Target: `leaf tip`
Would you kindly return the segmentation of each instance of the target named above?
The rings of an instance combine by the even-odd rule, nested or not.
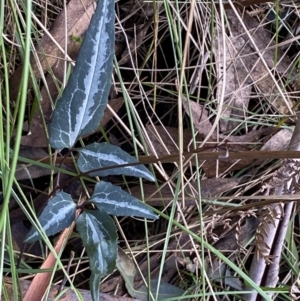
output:
[[[32,229],[33,230],[30,230],[23,241],[25,243],[31,243],[37,241],[39,238],[37,231]]]
[[[156,180],[155,176],[151,173],[149,171],[149,174],[147,180],[152,181],[150,182],[155,182]]]

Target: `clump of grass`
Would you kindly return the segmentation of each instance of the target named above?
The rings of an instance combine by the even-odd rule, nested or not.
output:
[[[230,25],[226,16],[227,11],[211,3],[157,1],[149,2],[138,2],[116,3],[116,38],[117,42],[113,91],[110,98],[124,97],[124,107],[119,111],[114,113],[114,117],[102,131],[86,139],[114,141],[137,156],[144,156],[150,153],[158,156],[171,155],[204,146],[215,152],[222,146],[221,134],[228,137],[239,136],[257,129],[274,128],[289,128],[292,121],[291,113],[297,110],[298,81],[290,78],[298,64],[298,42],[295,38],[296,3],[291,2],[255,5],[242,10],[242,14],[250,13],[260,26],[268,30],[275,44],[285,44],[288,48],[287,52],[293,62],[284,79],[276,75],[272,77],[272,85],[279,86],[278,93],[292,105],[284,114],[268,102],[269,95],[261,93],[258,79],[252,83],[250,104],[237,114],[245,117],[228,116],[229,121],[239,121],[235,128],[222,134],[218,124],[223,117],[221,108],[232,106],[225,101],[224,86],[220,86],[214,50],[216,25],[221,29],[220,35],[226,40],[230,35]],[[217,227],[232,227],[233,232],[238,231],[238,225],[233,222],[237,214],[240,218],[245,212],[231,211],[227,205],[249,205],[249,200],[239,200],[239,196],[260,195],[261,183],[282,163],[272,161],[262,162],[257,165],[246,165],[238,170],[234,169],[235,162],[230,162],[226,169],[221,169],[221,159],[210,170],[216,178],[234,178],[243,177],[240,184],[223,194],[229,198],[220,207],[221,199],[217,199],[215,204],[206,203],[201,196],[201,181],[208,176],[200,155],[182,159],[169,164],[156,163],[152,166],[159,180],[149,195],[143,182],[130,179],[114,178],[115,183],[132,188],[140,185],[141,198],[147,201],[156,190],[162,195],[164,187],[168,189],[173,203],[166,209],[163,201],[159,207],[162,217],[160,223],[152,225],[142,222],[143,230],[135,229],[142,223],[127,219],[117,221],[121,236],[120,245],[140,262],[145,262],[143,273],[152,278],[152,269],[157,268],[155,276],[160,283],[164,281],[164,265],[170,254],[169,246],[181,235],[186,235],[188,250],[182,245],[171,251],[184,259],[189,256],[197,265],[194,274],[186,271],[186,263],[175,260],[178,269],[174,273],[173,284],[185,288],[192,298],[223,295],[238,299],[254,288],[262,294],[266,293],[248,278],[249,264],[253,257],[253,248],[244,244],[237,256],[234,252],[224,254],[212,247],[213,241],[219,239],[212,226],[217,219]],[[10,1],[0,3],[0,43],[1,47],[0,76],[1,99],[0,164],[4,200],[0,219],[1,241],[1,269],[4,276],[4,266],[11,276],[17,289],[18,274],[31,274],[27,269],[16,270],[16,255],[9,220],[9,200],[14,199],[32,223],[36,218],[36,214],[32,209],[28,196],[34,189],[23,186],[14,179],[24,121],[28,121],[35,111],[41,109],[36,104],[40,99],[40,90],[48,84],[43,74],[39,76],[42,80],[36,80],[30,70],[29,59],[31,44],[38,45],[40,38],[46,32],[51,35],[51,25],[63,8],[59,1],[37,2],[30,9],[29,2],[19,1],[17,6]],[[299,246],[297,237],[298,217],[295,209],[294,219],[289,228],[279,274],[281,283],[275,293],[285,297],[288,293],[286,288],[296,282],[299,272],[297,267]],[[217,282],[211,279],[205,264],[212,256],[227,264],[235,277],[242,279],[249,287],[243,291],[231,290],[224,291],[226,282]],[[200,139],[195,126],[196,121],[182,109],[182,96],[203,106],[208,113],[209,119],[217,135],[214,140],[208,135]],[[76,266],[72,280],[73,284],[83,288],[88,276],[80,270],[84,268],[82,250],[77,250],[78,255],[74,259]],[[23,66],[19,97],[12,100],[10,91],[15,88],[11,78],[19,66]],[[252,143],[238,143],[249,150],[263,146],[268,137],[264,137]],[[50,148],[48,163],[33,163],[53,171],[56,167],[52,166]],[[224,149],[235,152],[237,143],[228,142]],[[188,197],[196,201],[194,206],[182,207]],[[290,19],[280,19],[279,10],[285,10]],[[156,134],[157,140],[150,139],[148,124]],[[66,266],[66,262],[57,257],[60,269]],[[51,191],[54,181],[52,175],[47,178]],[[186,129],[191,134],[190,142],[185,141]],[[39,23],[31,22],[32,18],[28,12],[32,12]],[[66,81],[71,67],[66,67],[64,76]],[[160,259],[160,263],[150,264],[155,256]],[[274,51],[274,62],[279,61],[278,52]],[[194,233],[188,229],[198,225],[198,231]],[[45,238],[47,247],[53,250],[51,242]],[[217,215],[218,210],[226,210],[226,214]],[[171,135],[170,127],[176,129],[177,133]],[[62,166],[60,172],[71,173]],[[57,85],[64,85],[56,78]],[[162,132],[155,132],[160,125]],[[32,183],[36,184],[40,179],[35,179]],[[254,203],[253,213],[257,213]],[[271,13],[276,17],[271,20]],[[33,87],[28,93],[28,86]],[[252,36],[252,32],[244,32]],[[168,140],[172,140],[171,148]],[[85,178],[87,189],[89,185]],[[235,256],[235,262],[230,261]]]

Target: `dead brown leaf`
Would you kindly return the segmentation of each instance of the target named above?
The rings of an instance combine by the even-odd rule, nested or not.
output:
[[[50,175],[51,171],[50,167],[49,169],[48,169],[40,167],[36,165],[35,165],[18,164],[17,167],[15,176],[17,180],[32,179],[38,178],[42,176]],[[29,159],[35,160],[39,160],[45,158],[49,156],[46,151],[45,152],[42,148],[22,147],[21,148],[19,154],[22,157]]]
[[[148,150],[151,155],[155,153],[159,156],[167,156],[166,154],[170,153],[171,154],[178,153],[178,149],[176,141],[178,140],[178,129],[170,127],[155,126],[155,130],[152,126],[147,126],[146,130],[152,145],[148,142]],[[241,136],[228,136],[220,134],[218,138],[229,141],[236,142],[243,142],[245,145],[231,144],[230,146],[222,145],[218,146],[216,142],[215,151],[219,151],[233,153],[243,151],[250,151],[250,148],[246,146],[246,144],[256,141],[262,136],[269,134],[273,130],[269,128],[267,129],[254,130]],[[232,171],[239,170],[254,163],[254,159],[245,157],[239,160],[226,158],[223,154],[218,160],[218,165],[219,175],[226,171]],[[216,172],[217,164],[216,162],[202,160],[200,152],[199,157],[199,164],[203,163],[202,167],[208,178],[213,178],[217,176]],[[184,146],[188,146],[192,138],[192,134],[190,130],[186,129],[184,132]],[[197,119],[197,112],[201,112],[202,108],[198,109],[198,104],[194,103],[191,107],[196,107],[197,111],[194,113]],[[194,166],[195,164],[195,160],[193,159],[189,161]],[[191,156],[184,155],[186,160]],[[202,133],[205,130],[201,129]],[[207,119],[205,122],[208,123]]]
[[[230,3],[226,1],[227,2],[221,3],[223,4],[225,9],[232,9],[232,6],[230,5],[233,5],[239,8],[242,7],[246,7],[252,5],[259,4],[263,4],[269,2],[274,2],[274,0],[273,1],[265,0],[241,0],[239,1],[235,1]],[[216,5],[218,5],[217,2]]]
[[[223,84],[223,73],[226,69],[225,97],[224,101],[225,107],[220,124],[221,131],[231,130],[240,124],[238,121],[229,121],[228,118],[241,119],[248,106],[251,90],[255,86],[259,95],[262,95],[274,107],[283,114],[289,112],[293,102],[286,97],[286,102],[282,97],[277,87],[268,70],[256,53],[256,46],[261,52],[264,60],[270,69],[274,69],[279,74],[285,74],[289,75],[291,68],[291,62],[287,56],[278,48],[278,62],[274,63],[275,49],[266,49],[274,45],[268,32],[255,19],[244,13],[241,17],[245,25],[250,33],[255,45],[251,43],[249,38],[238,18],[232,10],[228,10],[227,15],[230,25],[230,37],[225,36],[226,40],[226,52],[222,46],[224,37],[217,26],[215,30],[215,53],[217,66],[218,80],[219,78],[218,87],[217,100],[221,98],[221,88]],[[223,66],[224,55],[226,55],[226,66]],[[296,77],[295,71],[291,71],[291,74]]]
[[[56,300],[61,301],[77,301],[78,299],[75,293],[71,289],[66,291],[60,298],[56,298],[59,292],[60,285],[51,285],[50,291],[48,297],[47,301],[52,301]],[[109,295],[104,293],[100,293],[100,297],[101,301],[130,301],[137,300],[132,298],[126,297]],[[4,285],[7,291],[8,296],[10,301],[14,301],[13,286],[11,278],[5,277],[4,280]],[[19,279],[19,281],[21,292],[19,295],[24,296],[28,290],[31,283],[31,280]],[[85,301],[92,301],[91,294],[89,290],[77,289],[80,293]],[[4,298],[2,295],[2,299]]]
[[[183,95],[182,99],[183,99],[182,103],[185,111],[190,117],[190,111],[191,109],[192,119],[193,117],[193,122],[201,137],[206,137],[212,128],[212,125],[209,119],[208,111],[204,108],[204,106],[200,104],[193,101],[188,102],[186,98]],[[216,139],[216,133],[213,133],[212,136],[213,139]]]
[[[270,69],[270,70],[274,69],[279,74],[290,76],[297,78],[297,74],[296,70],[292,70],[292,63],[286,54],[279,48],[276,49],[277,53],[277,62],[274,61],[275,55],[275,49],[269,49],[270,47],[275,45],[270,35],[263,26],[261,26],[257,20],[247,14],[243,14],[242,19],[244,24],[247,28],[255,44],[253,44],[233,11],[228,11],[229,20],[230,20],[231,28],[235,30],[237,34],[241,36],[244,40],[246,45],[252,49],[252,52],[259,50],[264,60]],[[288,113],[290,108],[292,107],[292,102],[287,98],[288,104],[282,98],[279,91],[264,64],[257,55],[251,55],[253,70],[249,69],[247,70],[251,70],[251,76],[255,85],[271,104],[283,114]],[[250,50],[249,54],[251,54]]]
[[[112,109],[116,112],[118,112],[120,108],[121,108],[124,103],[124,99],[123,97],[119,97],[119,98],[109,100],[108,104],[109,104]],[[103,127],[113,118],[113,114],[107,107],[104,112],[103,118],[102,118],[100,123]]]
[[[151,142],[151,145],[146,138],[147,147],[149,154],[155,154],[160,155],[170,153],[170,154],[178,152],[178,148],[177,144],[178,138],[178,129],[173,127],[155,125],[154,128],[151,124],[146,126],[146,131]],[[192,134],[191,134],[190,130],[184,130],[184,146],[188,146],[192,138]]]
[[[246,157],[242,159],[238,160],[234,160],[224,157],[222,157],[218,159],[218,164],[215,160],[215,162],[204,161],[202,167],[205,172],[205,175],[209,178],[217,177],[225,172],[230,172],[243,169],[244,168],[251,165],[254,161],[254,160]],[[243,145],[237,145],[231,145],[230,148],[229,152],[238,152],[242,151],[246,152],[246,151],[250,152],[249,148]],[[225,150],[227,149],[222,146],[221,150]],[[201,155],[198,157],[201,158]]]
[[[205,199],[207,197],[215,197],[237,186],[240,182],[240,178],[212,178],[201,180],[201,197]],[[174,194],[168,185],[161,186],[159,190],[157,190],[156,186],[152,184],[143,184],[143,191],[145,198],[145,202],[146,202],[154,206],[165,206],[169,204],[174,198]],[[185,205],[190,206],[196,205],[197,200],[193,197],[189,198],[189,195],[194,197],[197,192],[197,183],[191,181],[185,188],[186,198]],[[139,186],[135,186],[130,189],[131,194],[140,200],[142,196],[141,191]]]
[[[227,15],[229,18],[231,29],[235,30],[253,50],[256,51],[256,47],[261,52],[263,57],[270,69],[274,69],[279,73],[283,74],[289,71],[291,66],[291,62],[289,59],[281,49],[277,49],[278,55],[278,60],[275,65],[274,59],[275,55],[275,49],[269,49],[270,46],[274,46],[275,44],[271,39],[270,34],[266,30],[255,18],[251,17],[246,13],[241,16],[244,24],[247,28],[255,44],[255,45],[251,42],[241,23],[239,21],[236,15],[233,11],[227,11]]]
[[[39,62],[38,64],[32,56],[31,61],[31,65],[34,75],[37,80],[41,78],[41,72],[45,72],[51,69],[58,59],[63,61],[67,58],[65,55],[53,41],[54,39],[60,47],[64,50],[65,38],[65,13],[67,17],[67,33],[68,53],[76,53],[80,47],[80,44],[71,37],[73,36],[79,38],[83,37],[84,34],[87,29],[90,22],[90,19],[95,9],[93,0],[71,0],[67,6],[67,11],[62,11],[54,22],[50,31],[51,37],[45,33],[36,50],[39,58]],[[22,75],[22,64],[10,78],[10,86],[12,90],[10,91],[12,100],[16,99]],[[37,66],[40,65],[40,68]]]
[[[189,102],[193,118],[193,122],[201,137],[206,137],[210,131],[212,127],[212,125],[209,119],[208,113],[206,109],[200,104],[193,101]],[[273,131],[271,128],[265,128],[267,129],[253,130],[243,135],[237,136],[229,135],[225,135],[221,134],[217,135],[217,129],[212,134],[212,138],[214,139],[218,138],[223,141],[238,142],[250,143],[260,138],[261,136],[269,134]],[[187,99],[182,95],[183,102],[183,106],[187,114],[190,115],[189,107]]]
[[[217,99],[221,99],[222,84],[225,84],[225,96],[224,103],[225,107],[222,113],[222,119],[220,119],[220,128],[221,132],[232,130],[242,122],[230,121],[229,117],[242,120],[244,116],[244,110],[248,107],[252,86],[251,87],[252,80],[248,71],[251,67],[250,57],[239,58],[239,56],[247,54],[252,49],[248,46],[245,47],[245,41],[234,33],[234,31],[230,37],[225,37],[226,48],[225,52],[222,46],[224,37],[221,33],[221,29],[216,26],[215,33],[214,52],[215,54],[218,78]],[[222,77],[226,71],[226,83],[223,83]],[[223,66],[224,56],[226,60],[226,66]]]
[[[41,40],[38,50],[39,65],[32,57],[31,64],[35,76],[37,80],[42,77],[38,66],[41,64],[42,72],[46,72],[51,69],[51,73],[46,76],[47,85],[41,89],[41,99],[39,105],[41,107],[36,110],[30,125],[29,135],[22,137],[21,145],[39,147],[46,147],[48,144],[43,117],[46,124],[50,121],[52,113],[52,108],[51,103],[54,103],[58,95],[59,91],[58,83],[63,81],[64,75],[64,66],[65,56],[46,33]],[[68,54],[73,60],[76,59],[80,46],[80,44],[72,38],[74,36],[78,38],[82,37],[87,29],[92,15],[94,11],[94,5],[92,0],[71,0],[67,7],[67,30]],[[63,49],[65,40],[65,12],[62,11],[53,24],[49,33]],[[10,80],[14,82],[12,93],[12,99],[17,91],[22,71],[21,65],[12,76]]]
[[[261,150],[264,151],[272,151],[283,150],[287,149],[288,146],[291,140],[293,132],[292,131],[292,130],[287,129],[283,129],[279,131],[274,135],[262,146]]]

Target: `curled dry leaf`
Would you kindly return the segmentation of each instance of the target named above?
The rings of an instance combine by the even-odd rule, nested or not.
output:
[[[182,95],[183,101],[183,106],[186,113],[190,115],[189,105],[192,113],[193,122],[201,137],[206,137],[212,128],[212,124],[209,120],[208,111],[200,104],[193,101],[188,102],[186,98]],[[219,141],[242,142],[247,143],[253,142],[258,139],[263,135],[270,134],[273,130],[270,128],[265,128],[267,129],[253,130],[243,135],[235,136],[231,135],[227,135],[221,134],[217,135],[217,131],[215,130],[212,135],[213,139],[219,138]]]
[[[291,140],[293,132],[292,131],[292,130],[287,129],[283,129],[279,131],[274,135],[262,146],[261,150],[264,151],[274,151],[283,150],[287,148]]]
[[[261,151],[278,151],[287,149],[288,146],[291,140],[292,134],[292,130],[286,129],[281,129],[281,130],[274,134],[271,138],[267,140],[263,146],[262,145]],[[265,160],[263,159],[259,159],[255,161],[255,164],[258,165],[262,164]]]

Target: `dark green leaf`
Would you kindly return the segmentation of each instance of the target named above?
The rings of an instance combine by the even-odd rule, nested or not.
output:
[[[76,203],[72,199],[72,198],[69,194],[62,192],[58,192],[53,198],[49,200],[46,206],[40,216],[39,220],[47,236],[56,234],[61,231],[70,226],[75,219],[76,209]],[[34,228],[32,228],[26,237],[24,242],[28,243],[39,239],[40,235],[38,231]]]
[[[100,209],[112,215],[121,216],[133,216],[153,219],[157,219],[158,217],[153,211],[153,210],[146,205],[123,190],[119,187],[103,181],[96,183],[94,192],[89,201],[93,203]]]
[[[102,0],[98,2],[97,7],[85,36],[74,70],[64,91],[62,97],[58,102],[55,109],[50,127],[50,142],[52,147],[56,149],[68,148],[73,146],[78,137],[93,132],[99,124],[108,100],[108,95],[110,91],[114,52],[114,41],[115,37],[114,28],[114,1],[110,0]]]
[[[116,262],[116,267],[119,271],[125,283],[126,288],[130,296],[137,298],[139,298],[135,295],[138,294],[138,291],[134,289],[134,278],[136,274],[136,267],[132,259],[120,248],[118,250],[118,254]]]
[[[150,281],[150,290],[156,301],[162,300],[168,298],[173,298],[178,297],[178,301],[179,300],[189,300],[187,299],[179,298],[180,297],[184,294],[184,290],[175,286],[165,282],[161,282],[159,288],[157,296],[156,294],[158,285],[158,281],[154,279]],[[148,289],[146,286],[142,286],[135,295],[134,297],[138,298],[142,301],[147,301],[148,299]]]
[[[93,143],[80,150],[79,149],[79,154],[78,165],[81,172],[87,172],[95,169],[109,167],[116,165],[120,165],[138,162],[136,158],[130,155],[117,146],[106,143]],[[119,175],[125,175],[139,177],[144,178],[150,181],[156,181],[153,175],[145,166],[141,164],[141,165],[122,167],[98,171],[92,172],[88,174],[91,176],[96,176]]]
[[[92,211],[90,210],[85,210],[78,218],[76,221],[76,226],[87,252],[90,262],[90,269],[92,274],[90,280],[90,288],[93,300],[99,300],[99,284],[102,277],[112,272],[115,266],[117,254],[117,236],[115,224],[110,216],[104,212],[97,210]]]
[[[107,241],[116,241],[117,239],[116,227],[113,220],[107,213],[100,210],[85,210],[78,218],[76,221],[76,226],[85,247],[88,246]]]
[[[99,286],[101,279],[101,278],[105,276],[105,274],[103,274],[96,272],[92,272],[90,277],[90,281],[89,281],[91,293],[92,298],[94,301],[98,301],[99,299]],[[91,258],[90,261],[91,263]]]
[[[116,262],[116,266],[125,282],[125,285],[129,294],[133,297],[139,300],[144,301],[148,301],[149,299],[148,289],[144,285],[138,290],[134,288],[134,278],[136,274],[136,268],[134,263],[132,259],[128,257],[124,251],[119,248],[118,253],[117,261]],[[156,300],[166,299],[164,298],[178,297],[182,296],[185,292],[183,290],[175,286],[171,285],[167,283],[161,282],[158,295]],[[153,296],[156,296],[157,288],[158,284],[157,280],[150,280],[150,286],[151,284],[150,290]],[[182,299],[178,298],[178,300],[188,300],[186,299]]]

